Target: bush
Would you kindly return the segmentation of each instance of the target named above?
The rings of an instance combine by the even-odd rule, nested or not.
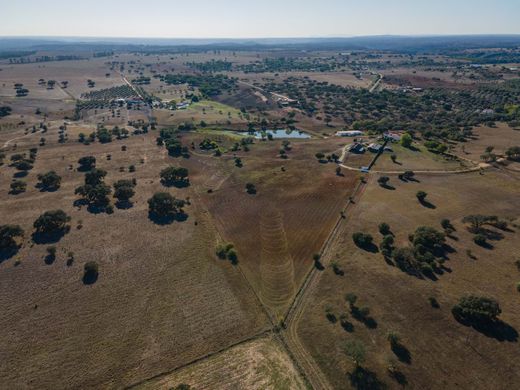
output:
[[[458,304],[455,305],[452,310],[453,315],[458,319],[467,320],[471,322],[487,322],[496,320],[500,314],[501,310],[498,302],[491,298],[470,295],[461,298]]]
[[[247,183],[246,186],[246,192],[249,194],[256,194],[257,190],[255,185],[251,183]]]
[[[84,265],[84,269],[83,282],[86,284],[90,284],[94,283],[97,279],[99,274],[99,269],[98,264],[94,261],[89,261]]]
[[[480,246],[486,246],[487,244],[487,239],[485,235],[481,234],[476,234],[473,239],[474,243]]]
[[[421,202],[424,202],[427,196],[427,193],[423,191],[418,191],[416,194],[417,199]]]
[[[366,351],[365,345],[362,341],[358,340],[353,340],[345,342],[343,346],[343,350],[344,354],[352,360],[357,366],[361,364],[365,361]]]
[[[391,234],[390,227],[387,223],[384,223],[384,222],[380,224],[378,228],[379,228],[379,232],[384,236]]]
[[[223,260],[227,259],[231,261],[233,265],[234,264],[238,263],[238,256],[233,244],[229,243],[226,244],[222,244],[218,246],[217,245],[216,254],[218,258]]]
[[[14,180],[10,185],[10,193],[13,194],[18,194],[22,193],[26,191],[27,184],[23,181],[19,180]]]

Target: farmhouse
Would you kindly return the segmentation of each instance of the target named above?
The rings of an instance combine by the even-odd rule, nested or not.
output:
[[[365,149],[361,143],[355,143],[351,145],[348,150],[352,153],[360,154],[365,152]]]
[[[338,131],[337,133],[336,131],[336,136],[347,137],[349,137],[360,136],[364,134],[362,131]]]

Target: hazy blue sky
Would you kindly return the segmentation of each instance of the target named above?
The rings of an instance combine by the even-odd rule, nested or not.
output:
[[[1,18],[0,35],[86,36],[195,38],[204,37],[233,38],[256,37],[294,37],[399,34],[441,34],[520,33],[520,0],[265,0],[259,1],[239,0],[24,0],[0,0]]]

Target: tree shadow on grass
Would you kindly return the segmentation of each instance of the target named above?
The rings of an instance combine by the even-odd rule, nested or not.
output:
[[[499,341],[518,342],[518,332],[515,328],[501,320],[492,321],[484,322],[473,321],[459,317],[454,314],[454,318],[461,324],[465,326],[471,327],[480,333],[490,338],[493,338]]]
[[[17,254],[19,250],[19,247],[17,246],[14,246],[6,248],[0,250],[0,263],[11,258]]]
[[[356,244],[357,247],[368,252],[373,253],[378,253],[379,251],[378,247],[373,243],[369,243],[371,244],[363,245],[358,245]]]
[[[188,218],[188,214],[181,212],[179,213],[173,214],[165,216],[160,216],[154,213],[150,213],[148,214],[148,218],[154,223],[158,225],[169,225],[173,223],[174,222],[183,222],[187,220]]]
[[[385,189],[388,190],[394,190],[397,189],[393,186],[389,184],[380,184],[380,187]]]
[[[395,343],[391,345],[391,349],[392,351],[400,361],[407,364],[411,364],[411,354],[409,350],[403,345],[400,343]]]
[[[436,209],[437,207],[432,203],[427,200],[419,200],[420,204],[424,207],[430,209]]]
[[[190,184],[189,180],[183,180],[169,181],[161,180],[161,184],[166,187],[171,188],[169,187],[181,188],[185,188],[190,186]]]
[[[56,259],[56,257],[57,256],[48,254],[44,257],[44,261],[46,265],[52,265]]]
[[[16,172],[13,176],[15,178],[23,178],[27,176],[28,174],[28,172],[26,171],[18,171],[20,172]]]
[[[133,207],[133,203],[130,201],[117,201],[115,204],[116,208],[123,210],[125,210],[129,209]]]
[[[354,389],[359,390],[382,390],[388,388],[385,384],[378,379],[376,373],[373,372],[363,367],[357,366],[352,373],[347,374],[351,385]]]
[[[388,374],[393,379],[400,385],[403,387],[405,387],[408,383],[407,379],[405,375],[405,374],[398,370],[394,370]]]
[[[98,273],[91,272],[87,272],[83,275],[82,282],[86,285],[90,285],[95,284],[98,278]]]
[[[32,234],[32,239],[34,243],[39,244],[45,244],[56,243],[61,240],[62,237],[70,231],[70,225],[65,228],[55,232],[49,233],[37,232],[37,231]]]

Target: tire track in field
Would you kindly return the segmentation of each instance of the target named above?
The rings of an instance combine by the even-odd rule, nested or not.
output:
[[[313,267],[308,274],[304,282],[297,293],[292,304],[287,313],[284,321],[286,329],[282,334],[282,339],[302,372],[310,383],[313,389],[332,389],[332,387],[318,365],[302,343],[299,337],[298,332],[299,324],[303,316],[309,300],[317,286],[322,272]],[[329,262],[331,257],[330,253],[338,233],[343,224],[344,217],[340,217],[324,243],[320,252],[322,263],[325,267]],[[367,185],[368,181],[366,183],[360,182],[354,191],[352,197],[354,201],[349,200],[343,210],[344,213],[357,204]]]

